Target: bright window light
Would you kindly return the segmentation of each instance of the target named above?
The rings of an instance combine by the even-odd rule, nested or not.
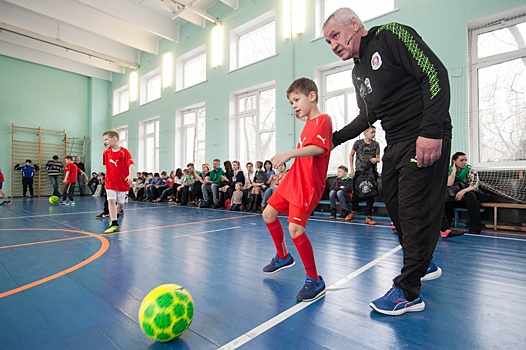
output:
[[[173,56],[171,52],[164,53],[163,60],[162,80],[162,84],[163,88],[167,88],[171,86],[172,86],[173,78]]]
[[[223,29],[221,23],[216,23],[212,30],[212,67],[214,68],[218,67],[222,65],[223,55]]]
[[[130,73],[130,79],[129,83],[130,87],[129,86],[130,97],[130,101],[133,102],[137,100],[138,94],[138,75],[136,71],[134,71]]]
[[[286,0],[282,2],[283,6],[283,36],[285,40],[291,39],[291,35],[297,36],[303,33],[305,26],[305,0]],[[292,14],[292,9],[294,9],[294,13]]]

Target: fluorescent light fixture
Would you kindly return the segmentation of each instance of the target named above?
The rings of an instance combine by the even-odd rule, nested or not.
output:
[[[218,67],[222,65],[223,55],[223,29],[221,23],[216,23],[212,29],[212,67],[214,68]]]
[[[138,96],[138,75],[137,71],[134,71],[130,73],[129,80],[129,85],[130,101],[133,102],[137,100]]]
[[[283,6],[283,20],[282,33],[285,40],[289,40],[293,35],[296,36],[300,35],[303,33],[305,26],[305,0],[285,0],[282,2]],[[293,14],[292,9],[295,9]]]
[[[171,86],[172,86],[173,80],[173,56],[171,52],[166,52],[163,57],[162,74],[162,84],[163,88],[167,88]]]

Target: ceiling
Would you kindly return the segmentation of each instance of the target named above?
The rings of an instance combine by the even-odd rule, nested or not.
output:
[[[0,55],[11,57],[91,77],[107,80],[111,80],[111,72],[124,73],[125,68],[136,68],[140,66],[140,52],[158,54],[159,40],[164,39],[178,43],[180,27],[188,22],[201,28],[215,19],[206,12],[214,4],[221,3],[233,9],[237,9],[239,0],[0,0]]]

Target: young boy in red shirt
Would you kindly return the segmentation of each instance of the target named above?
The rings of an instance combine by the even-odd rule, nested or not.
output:
[[[263,268],[264,273],[273,273],[292,266],[296,263],[286,248],[283,229],[278,217],[278,213],[288,215],[289,231],[293,242],[297,249],[306,271],[306,281],[304,286],[295,297],[300,301],[311,301],[317,299],[325,294],[325,283],[323,279],[317,272],[312,245],[304,230],[308,219],[320,200],[325,188],[325,182],[332,145],[332,120],[327,114],[321,114],[317,106],[318,98],[318,90],[315,82],[307,78],[300,78],[293,82],[287,90],[287,97],[295,112],[297,118],[306,122],[300,136],[297,149],[279,154],[273,157],[271,161],[276,168],[293,158],[296,158],[287,175],[270,198],[263,212],[263,217],[275,245],[277,253],[270,263]]]
[[[72,156],[66,156],[65,159],[66,166],[65,167],[65,174],[63,182],[65,185],[63,191],[63,196],[61,204],[64,205],[75,205],[73,194],[75,185],[77,181],[78,175],[79,170],[77,166],[73,161]],[[65,202],[68,197],[69,199],[69,203]]]
[[[11,203],[3,189],[2,190],[4,180],[4,176],[0,168],[0,194],[4,199],[4,200],[0,205],[8,204]]]
[[[119,227],[117,219],[117,213],[120,213],[128,199],[128,195],[133,178],[134,168],[134,163],[130,153],[126,148],[119,146],[119,135],[116,131],[110,130],[103,133],[104,142],[107,147],[103,154],[103,163],[106,167],[105,187],[107,196],[109,213],[111,221],[110,227],[103,232],[106,233],[111,233],[119,231]]]

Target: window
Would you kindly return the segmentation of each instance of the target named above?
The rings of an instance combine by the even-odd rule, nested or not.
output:
[[[183,164],[194,163],[196,169],[200,169],[200,165],[206,162],[205,161],[206,111],[206,107],[202,104],[197,106],[186,109],[178,113],[180,121],[179,124],[176,119],[176,125],[180,125],[176,131],[176,150],[180,150],[182,154],[176,156],[176,161],[182,160],[177,164]]]
[[[368,1],[352,0],[317,0],[316,5],[317,20],[316,31],[322,37],[322,28],[323,24],[327,18],[329,16],[336,10],[342,7],[349,7],[359,16],[362,21],[366,21],[387,13],[395,10],[394,0],[376,0],[373,7]]]
[[[526,158],[526,49],[525,41],[526,37],[526,14],[512,19],[501,19],[497,21],[492,20],[490,25],[471,29],[469,35],[471,55],[471,96],[469,128],[472,132],[470,136],[471,158],[470,163],[481,168],[494,169],[519,166],[524,167]]]
[[[334,67],[325,69],[321,71],[320,98],[319,98],[321,109],[331,117],[334,131],[339,130],[352,121],[359,114],[354,86],[352,85],[351,74],[352,65],[348,63],[342,63]],[[349,156],[355,141],[364,137],[362,132],[357,138],[350,140],[335,148],[331,153],[329,168],[329,174],[336,174],[338,166],[343,164],[350,169]],[[380,144],[381,151],[386,147],[385,134],[378,120],[374,125],[376,128],[376,136],[375,140]],[[381,172],[381,161],[378,165],[378,171]]]
[[[203,46],[191,51],[184,55],[177,58],[176,83],[176,90],[181,90],[195,85],[202,82],[206,81],[206,46]]]
[[[230,69],[233,70],[256,62],[272,56],[276,54],[276,28],[274,11],[272,11],[251,21],[231,31],[231,58],[230,60],[231,64]]]
[[[141,138],[140,153],[142,156],[142,163],[144,171],[153,172],[159,172],[159,119],[155,118],[147,121],[141,122]]]
[[[119,135],[119,142],[120,146],[124,147],[124,148],[128,149],[128,129],[126,125],[125,127],[123,127],[116,129]]]
[[[113,92],[113,115],[118,115],[116,114],[122,113],[129,110],[129,88],[127,85],[123,87],[118,89]]]
[[[160,70],[159,68],[148,73],[141,77],[140,82],[140,104],[142,105],[150,102],[160,98],[161,96],[161,77]]]
[[[244,165],[249,161],[254,162],[258,160],[263,160],[269,159],[276,153],[276,116],[275,112],[276,96],[275,86],[270,87],[268,86],[239,94],[234,96],[236,108],[236,113],[234,130],[236,135],[234,148],[236,151],[232,158],[237,159]]]

